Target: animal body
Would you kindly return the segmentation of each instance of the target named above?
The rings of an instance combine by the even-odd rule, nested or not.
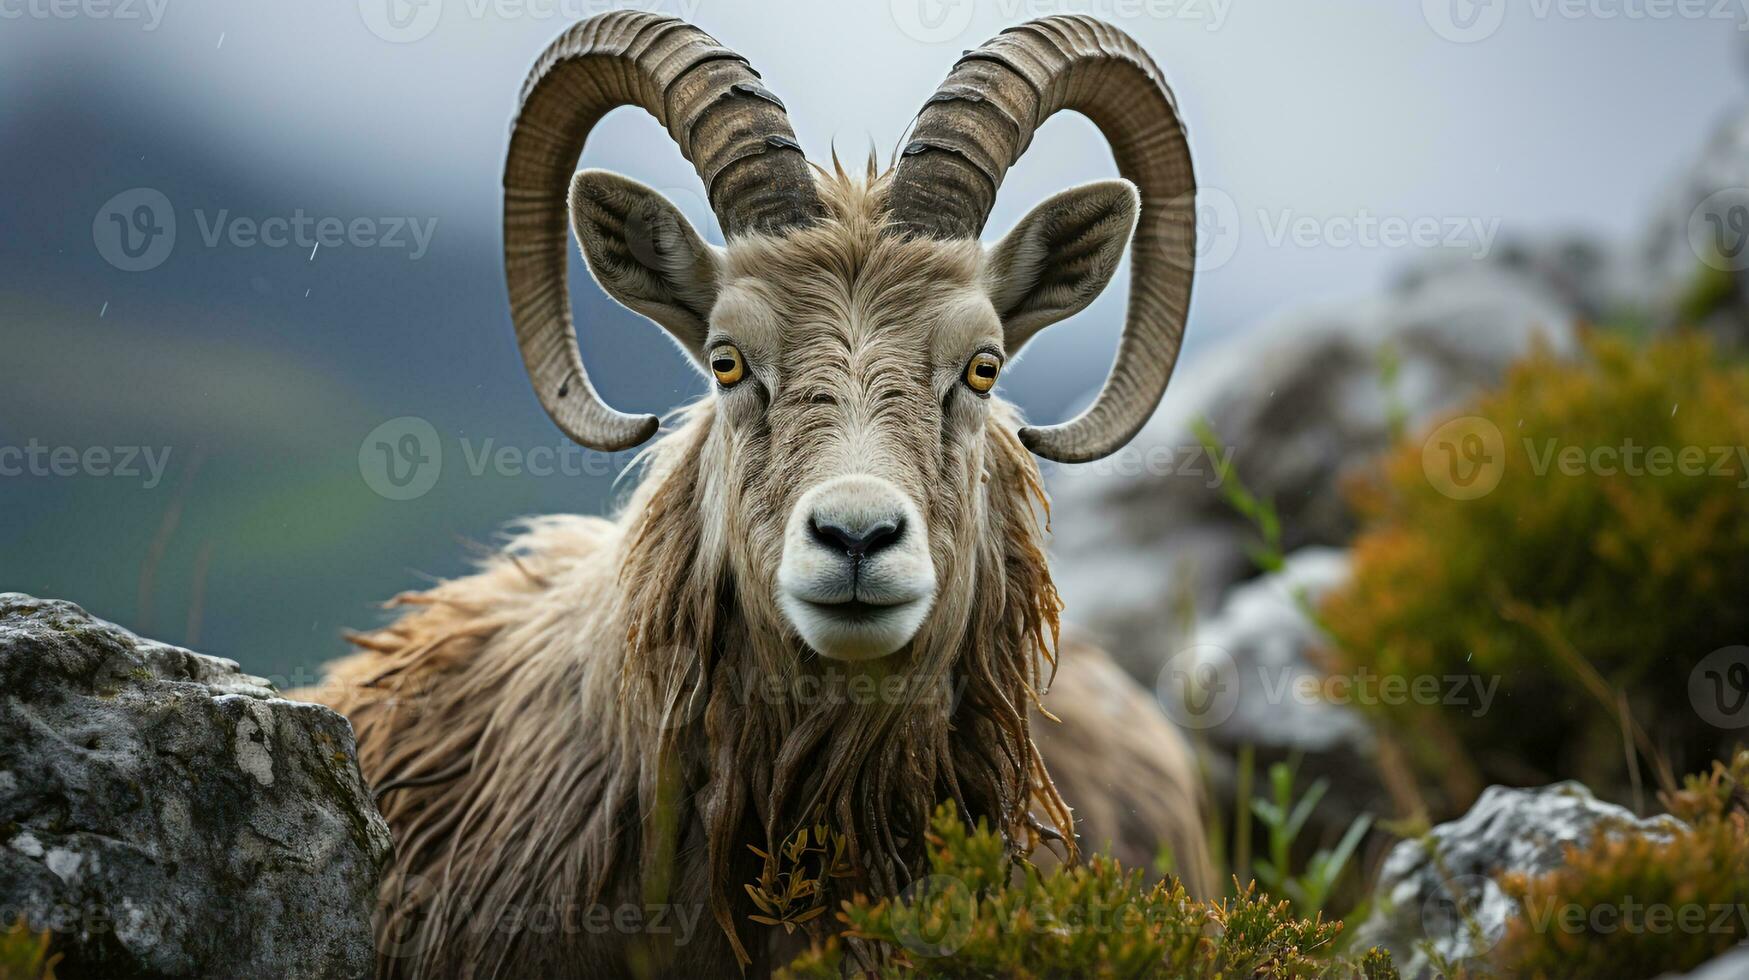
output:
[[[541,56],[524,90],[505,169],[505,263],[518,341],[541,404],[572,439],[597,450],[625,450],[657,434],[657,419],[615,412],[596,395],[579,355],[565,287],[567,217],[595,278],[612,297],[663,327],[713,383],[642,456],[643,478],[616,516],[530,519],[477,573],[398,600],[408,611],[334,666],[319,696],[352,717],[363,769],[397,838],[379,935],[385,977],[759,976],[782,964],[850,891],[898,895],[925,870],[925,825],[939,803],[998,828],[1017,860],[1050,846],[1075,857],[1074,807],[1131,860],[1170,843],[1192,888],[1208,888],[1195,773],[1177,733],[1097,648],[1070,641],[1057,656],[1059,608],[1045,556],[1046,503],[1034,454],[1066,462],[1095,459],[1121,448],[1156,406],[1176,358],[1192,281],[1194,183],[1183,130],[1158,68],[1128,36],[1088,17],[1050,17],[1007,32],[963,59],[924,109],[896,167],[854,176],[804,160],[781,105],[740,57],[678,19],[612,12],[572,27]],[[1082,309],[1105,287],[1128,244],[1134,256],[1130,311],[1110,377],[1088,411],[1060,426],[1026,427],[994,390],[1001,370],[1037,331]],[[1123,179],[1092,183],[1049,198],[991,247],[978,241],[1002,176],[1046,117],[1062,108],[1081,110],[1108,136]],[[651,111],[697,167],[728,241],[711,247],[659,193],[621,176],[574,168],[590,128],[610,109],[630,103]],[[799,830],[830,828],[821,889],[776,912],[759,899]]]

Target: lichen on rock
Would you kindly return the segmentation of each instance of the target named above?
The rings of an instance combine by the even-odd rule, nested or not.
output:
[[[390,850],[390,836],[358,771],[351,728],[344,718],[323,707],[285,700],[264,680],[242,673],[236,663],[152,641],[90,616],[71,603],[0,592],[0,924],[22,916],[33,929],[52,932],[58,976],[194,976],[357,977],[371,974],[374,953],[370,920],[380,869]]]

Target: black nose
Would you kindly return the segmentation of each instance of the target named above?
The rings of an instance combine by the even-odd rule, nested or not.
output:
[[[847,522],[816,517],[810,520],[810,530],[816,541],[829,548],[843,551],[855,560],[867,557],[898,543],[904,532],[904,518],[878,520],[860,527],[847,526]]]

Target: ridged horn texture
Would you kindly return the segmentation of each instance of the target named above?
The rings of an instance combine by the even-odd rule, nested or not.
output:
[[[567,189],[588,135],[600,118],[619,106],[638,105],[662,123],[700,175],[726,236],[779,231],[823,214],[810,171],[780,101],[760,84],[758,75],[745,60],[702,31],[673,17],[621,11],[598,15],[572,26],[543,52],[525,84],[513,127],[504,172],[504,246],[506,275],[513,320],[524,362],[544,409],[568,436],[593,450],[616,451],[636,446],[657,432],[657,417],[621,413],[604,404],[591,383],[580,358],[567,291]]]
[[[1132,278],[1126,323],[1112,369],[1093,404],[1079,416],[1060,425],[1022,428],[1020,438],[1031,451],[1058,462],[1083,462],[1105,457],[1127,444],[1152,413],[1163,394],[1179,352],[1190,299],[1195,257],[1195,181],[1187,139],[1172,93],[1152,58],[1126,33],[1088,16],[1069,15],[1041,18],[1010,29],[963,57],[920,113],[892,180],[888,201],[895,227],[907,233],[943,238],[976,238],[982,232],[1004,175],[1027,148],[1037,127],[1061,109],[1075,109],[1091,119],[1110,143],[1120,174],[1138,186],[1142,206],[1132,246]]]

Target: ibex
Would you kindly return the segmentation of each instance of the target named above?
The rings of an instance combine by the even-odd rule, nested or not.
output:
[[[809,165],[782,107],[745,60],[679,19],[619,11],[577,23],[545,51],[524,86],[504,173],[504,254],[515,335],[541,405],[570,438],[597,451],[623,451],[657,435],[658,418],[618,413],[598,396],[580,358],[566,290],[567,215],[594,277],[610,296],[664,328],[713,384],[644,455],[644,477],[616,519],[535,518],[477,573],[398,600],[415,608],[336,665],[322,695],[353,718],[363,765],[398,840],[380,933],[384,976],[451,977],[737,976],[769,973],[829,914],[795,934],[760,923],[748,888],[796,830],[825,825],[845,848],[844,875],[812,900],[899,893],[924,870],[927,822],[940,803],[997,828],[1018,860],[1043,842],[1075,852],[1071,804],[1089,811],[1101,835],[1133,857],[1169,842],[1191,887],[1207,888],[1194,770],[1176,733],[1097,650],[1071,642],[1056,660],[1059,605],[1044,556],[1044,495],[1034,455],[1069,463],[1100,459],[1125,445],[1158,403],[1177,357],[1192,285],[1194,179],[1184,131],[1160,70],[1130,36],[1086,16],[1047,17],[1010,30],[964,56],[922,110],[895,167],[857,177]],[[1128,315],[1110,375],[1088,410],[1064,424],[1025,428],[996,391],[999,374],[1039,330],[1086,307],[1109,281],[1127,244],[1134,258]],[[1047,199],[991,248],[978,242],[1002,179],[1044,121],[1062,108],[1084,112],[1110,140],[1122,179],[1093,182]],[[593,125],[625,104],[651,112],[697,169],[727,241],[712,248],[660,194],[621,175],[574,169]],[[1068,719],[1046,760],[1034,743],[1039,699],[1059,666],[1065,680],[1046,701]],[[689,936],[686,911],[709,913]],[[1061,795],[1048,770],[1070,772]]]

